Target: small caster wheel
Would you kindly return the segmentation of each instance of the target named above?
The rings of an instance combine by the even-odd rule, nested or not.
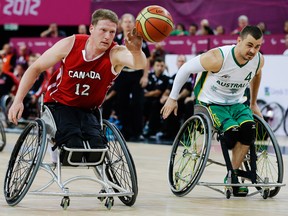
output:
[[[114,204],[114,198],[112,197],[108,197],[106,200],[105,205],[108,210],[112,210],[111,209]]]
[[[264,189],[262,193],[262,195],[263,199],[267,199],[270,193],[270,189]]]
[[[97,198],[102,202],[104,201],[106,197],[102,196]],[[101,189],[99,193],[102,194],[102,193],[106,193],[107,192],[103,189]]]
[[[230,199],[231,195],[231,190],[226,190],[225,194],[227,199]]]
[[[69,196],[64,196],[62,199],[60,206],[65,210],[67,209],[70,204],[70,200]]]
[[[232,187],[228,187],[230,186],[226,187],[225,188],[225,195],[227,199],[230,199],[232,192],[233,188],[232,190]]]

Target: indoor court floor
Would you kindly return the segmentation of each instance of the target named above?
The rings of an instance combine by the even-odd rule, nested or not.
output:
[[[62,196],[46,196],[32,195],[28,193],[20,203],[14,207],[10,207],[6,202],[3,193],[3,183],[8,161],[15,142],[19,134],[7,133],[7,144],[4,150],[0,154],[0,216],[23,216],[27,215],[56,216],[81,215],[85,216],[94,215],[112,215],[138,216],[145,215],[157,216],[163,215],[172,216],[191,215],[195,216],[200,215],[225,215],[242,216],[249,215],[258,216],[273,215],[277,216],[284,215],[288,215],[288,186],[282,187],[278,195],[273,198],[269,198],[264,200],[260,194],[248,197],[241,198],[232,196],[229,200],[222,194],[208,188],[201,186],[196,186],[190,193],[183,197],[176,197],[170,190],[167,178],[167,168],[171,147],[170,145],[139,143],[127,143],[133,157],[136,167],[138,178],[139,193],[135,204],[131,207],[125,206],[116,196],[114,204],[111,210],[107,210],[103,202],[94,197],[70,197],[70,205],[67,210],[63,210],[60,204]],[[218,180],[222,181],[226,173],[224,168],[216,166],[204,171],[203,177],[212,181]],[[287,152],[283,155],[284,163],[284,183],[288,185],[287,168],[288,157]],[[42,182],[46,180],[46,176],[39,171],[31,187],[38,182]],[[75,187],[89,190],[94,189],[93,185],[83,182],[83,184],[76,184]],[[288,137],[280,137],[278,140],[281,146],[288,147]],[[216,147],[211,153],[217,157],[223,157]],[[69,169],[68,172],[83,172],[79,169]]]

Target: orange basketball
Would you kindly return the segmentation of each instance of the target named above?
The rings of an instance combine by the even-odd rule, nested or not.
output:
[[[137,32],[141,35],[144,40],[154,43],[155,42],[159,42],[163,40],[170,35],[170,34],[174,27],[174,25],[172,17],[168,11],[164,8],[160,6],[154,5],[150,5],[152,6],[148,6],[141,10],[136,19],[136,28]]]

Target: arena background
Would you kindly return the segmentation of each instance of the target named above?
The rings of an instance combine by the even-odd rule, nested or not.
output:
[[[59,39],[43,38],[39,37],[40,33],[47,28],[50,23],[55,22],[59,25],[59,29],[64,30],[69,36],[77,32],[77,25],[82,24],[89,25],[91,12],[99,8],[107,8],[115,11],[119,17],[123,14],[128,12],[137,15],[141,9],[149,5],[159,5],[165,7],[171,14],[174,20],[175,24],[182,23],[187,26],[192,23],[200,23],[201,19],[205,18],[209,20],[211,26],[223,25],[227,34],[226,36],[216,36],[194,37],[188,36],[178,37],[176,36],[167,38],[162,44],[167,52],[167,64],[169,69],[169,73],[173,74],[176,70],[175,63],[176,54],[185,54],[189,57],[193,56],[191,50],[192,44],[196,45],[197,52],[205,51],[216,46],[227,44],[236,43],[237,36],[232,36],[228,34],[237,27],[237,20],[240,15],[246,15],[249,19],[249,24],[256,24],[260,22],[264,22],[269,30],[273,34],[264,36],[265,41],[261,49],[262,53],[270,56],[265,56],[266,63],[263,69],[264,75],[259,94],[259,98],[266,100],[268,102],[274,101],[279,102],[286,110],[288,106],[288,93],[287,84],[288,78],[284,74],[288,72],[288,57],[280,56],[286,48],[284,42],[283,24],[288,18],[288,0],[189,0],[138,0],[69,0],[0,0],[0,48],[5,43],[9,42],[15,46],[25,43],[32,49],[41,53],[55,43]],[[152,51],[154,44],[149,44]],[[283,133],[280,128],[279,133]]]
[[[88,25],[90,21],[90,12],[98,8],[104,8],[113,9],[120,17],[123,13],[130,12],[136,16],[143,7],[156,4],[165,7],[172,15],[176,24],[180,22],[186,25],[193,23],[199,23],[201,19],[205,18],[209,20],[211,26],[223,25],[227,32],[232,31],[237,25],[237,17],[243,14],[248,15],[250,24],[256,24],[262,21],[266,23],[268,29],[274,34],[283,34],[283,22],[288,19],[288,0],[244,0],[240,1],[236,0],[160,0],[156,1],[150,0],[79,0],[0,0],[0,45],[9,41],[10,37],[29,36],[38,37],[41,31],[45,30],[50,23],[55,22],[69,35],[77,32],[77,25],[82,23]]]

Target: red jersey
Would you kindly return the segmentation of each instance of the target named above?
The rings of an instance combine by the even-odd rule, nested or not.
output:
[[[117,75],[112,66],[110,59],[109,52],[117,43],[113,42],[106,52],[98,56],[92,60],[86,60],[85,55],[85,48],[89,35],[75,35],[75,41],[73,46],[66,58],[62,60],[60,68],[52,75],[48,85],[47,91],[45,95],[44,102],[58,102],[65,105],[86,109],[89,109],[101,106],[105,98],[106,93],[111,86],[113,81]]]

